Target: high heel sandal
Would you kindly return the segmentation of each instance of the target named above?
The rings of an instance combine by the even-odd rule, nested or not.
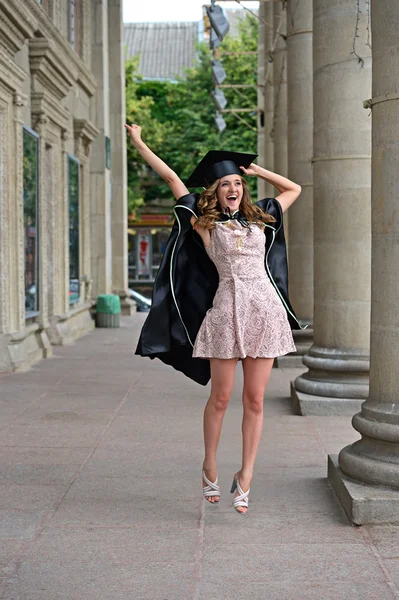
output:
[[[205,498],[213,497],[218,496],[220,499],[220,488],[218,485],[218,478],[217,476],[215,482],[212,483],[206,476],[204,470],[202,472],[202,477],[206,484],[207,484],[203,489],[203,494]],[[213,503],[215,503],[219,502],[219,500],[217,500]]]
[[[237,512],[244,515],[246,511],[241,511],[237,509],[241,507],[248,509],[248,505],[249,503],[248,499],[250,488],[245,492],[241,488],[237,475],[235,475],[233,479],[232,487],[231,488],[230,493],[234,493],[237,489],[239,495],[234,498],[232,503]]]

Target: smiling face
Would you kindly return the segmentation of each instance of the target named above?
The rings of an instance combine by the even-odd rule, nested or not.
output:
[[[239,209],[239,206],[243,196],[243,189],[242,180],[239,175],[234,174],[222,177],[219,182],[216,192],[219,203],[224,212],[228,207],[232,214]]]

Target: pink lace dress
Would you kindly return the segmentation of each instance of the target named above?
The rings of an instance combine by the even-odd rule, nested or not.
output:
[[[277,357],[296,350],[286,312],[278,293],[267,275],[264,264],[265,252],[264,232],[256,225],[252,225],[250,229],[242,226],[235,220],[225,223],[216,223],[216,227],[211,233],[211,240],[207,253],[216,266],[219,276],[219,284],[212,306],[208,311],[202,323],[194,344],[193,357],[204,358],[214,358]]]

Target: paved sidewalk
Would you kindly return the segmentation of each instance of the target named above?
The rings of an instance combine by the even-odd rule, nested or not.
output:
[[[207,505],[201,498],[202,412],[208,391],[160,363],[133,356],[137,334],[145,316],[140,314],[124,319],[122,328],[97,330],[70,347],[55,349],[55,356],[36,365],[29,373],[0,375],[0,599],[5,600],[389,600],[399,598],[399,527],[351,527],[326,480],[327,453],[334,453],[357,438],[348,418],[304,417],[293,415],[288,395],[289,382],[299,371],[274,369],[265,402],[265,427],[253,482],[249,513],[242,517],[232,509],[229,488],[240,461],[240,369],[234,394],[226,416],[219,455],[219,467],[222,497],[218,506]]]

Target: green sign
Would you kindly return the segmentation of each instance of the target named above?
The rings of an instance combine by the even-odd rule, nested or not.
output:
[[[111,141],[109,137],[107,135],[105,138],[105,152],[106,150],[105,164],[106,168],[110,169],[111,167]]]

